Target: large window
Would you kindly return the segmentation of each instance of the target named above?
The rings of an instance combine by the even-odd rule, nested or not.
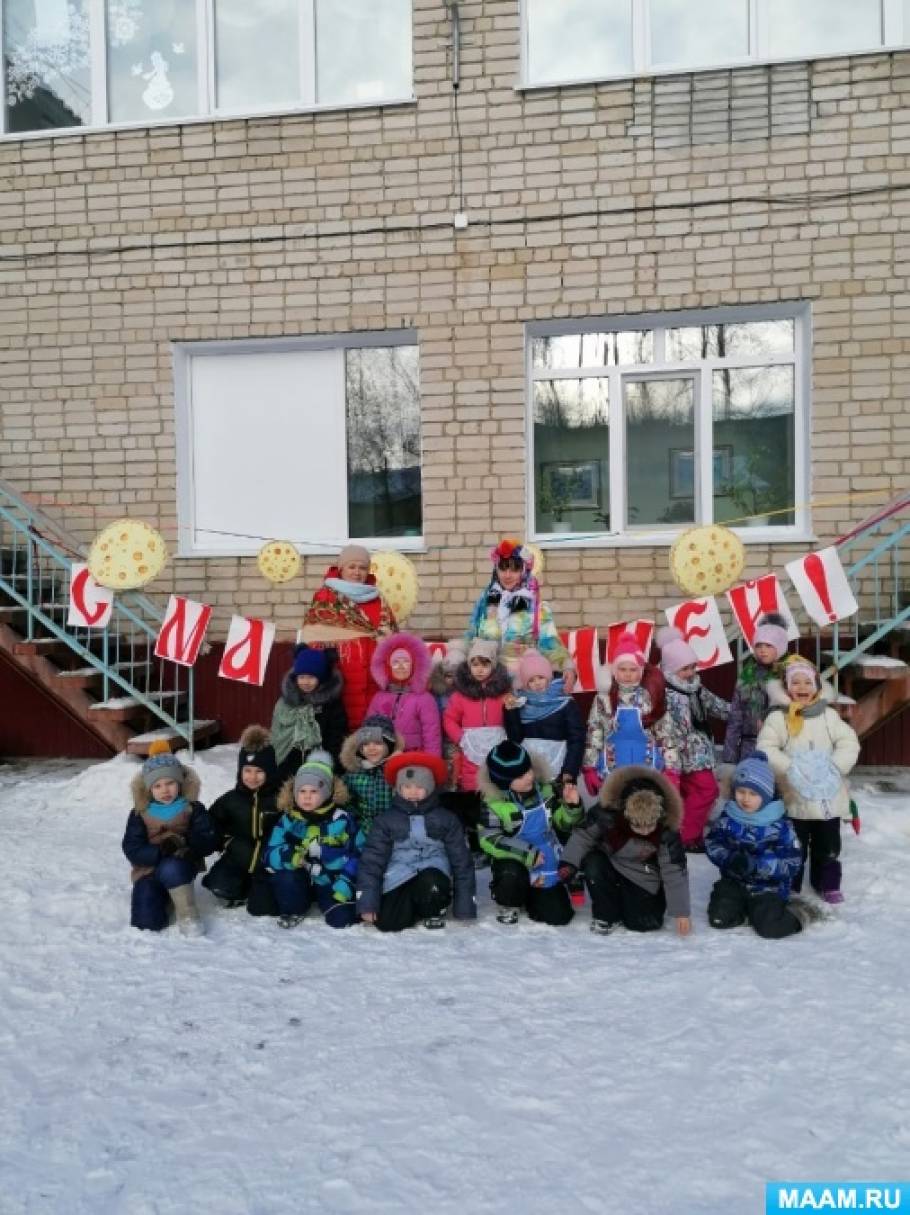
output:
[[[610,534],[632,539],[670,538],[678,528],[697,523],[725,522],[754,538],[791,535],[806,527],[807,313],[804,308],[764,306],[734,311],[654,315],[626,320],[529,326],[529,395],[532,423],[530,518],[532,532],[544,538],[559,533],[594,539]]]
[[[3,132],[14,133],[111,124],[145,124],[183,118],[408,100],[412,93],[411,0],[204,0],[0,0],[4,77]]]
[[[266,539],[289,539],[316,549],[341,545],[349,538],[369,540],[394,539],[396,547],[419,544],[422,528],[418,350],[410,333],[397,332],[330,340],[306,339],[253,340],[234,343],[190,343],[175,347],[175,369],[178,434],[178,491],[181,552],[189,554],[245,553],[258,551]]]
[[[910,43],[910,1],[878,0],[717,0],[555,0],[522,0],[524,51],[524,83],[531,86],[586,80],[857,52],[869,52]]]

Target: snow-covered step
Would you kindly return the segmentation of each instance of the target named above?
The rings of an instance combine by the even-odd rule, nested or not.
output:
[[[132,736],[125,750],[130,754],[146,756],[152,743],[161,740],[167,741],[173,749],[183,749],[186,745],[186,736],[170,728],[160,728]],[[216,735],[220,727],[218,720],[208,719],[195,719],[193,723],[193,737],[196,744]],[[188,723],[180,723],[187,725],[188,733]]]

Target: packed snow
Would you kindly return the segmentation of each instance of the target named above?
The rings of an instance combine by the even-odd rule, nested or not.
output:
[[[864,826],[858,839],[845,827],[845,906],[795,939],[765,943],[746,927],[724,933],[708,928],[704,911],[714,872],[705,857],[692,858],[695,934],[591,935],[586,907],[568,929],[495,923],[482,870],[480,922],[389,937],[363,926],[334,932],[315,918],[286,933],[273,922],[222,909],[200,888],[206,937],[140,933],[129,928],[129,868],[120,851],[131,776],[139,761],[125,756],[89,766],[64,762],[0,767],[2,902],[0,1013],[0,1212],[4,1215],[208,1215],[296,1215],[300,1212],[447,1213],[627,1212],[631,1215],[733,1215],[764,1211],[764,1182],[773,1179],[906,1179],[910,1157],[910,1040],[907,1036],[910,816],[905,773],[883,782],[872,772],[854,778]],[[225,746],[196,756],[206,802],[233,784],[236,750]]]

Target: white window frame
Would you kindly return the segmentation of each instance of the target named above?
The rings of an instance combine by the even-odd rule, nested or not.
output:
[[[669,546],[685,528],[709,522],[713,516],[713,371],[722,368],[781,365],[794,367],[794,524],[731,528],[746,544],[760,544],[814,541],[809,507],[811,399],[811,304],[799,302],[533,322],[525,327],[526,389],[526,535],[545,548],[600,548]],[[609,511],[611,531],[600,534],[585,532],[554,533],[537,531],[534,432],[534,380],[577,379],[588,377],[608,380],[608,450],[603,457],[609,460]],[[625,472],[626,430],[623,380],[675,376],[696,378],[694,490],[697,522],[662,528],[627,527],[627,489]],[[794,320],[794,350],[792,354],[671,361],[665,358],[665,332],[670,328],[784,319]],[[654,330],[654,357],[652,363],[537,370],[533,364],[533,338],[600,332],[638,331]]]
[[[196,24],[197,97],[198,112],[184,116],[150,117],[127,122],[108,122],[106,0],[87,0],[90,31],[89,65],[90,69],[91,120],[82,125],[17,132],[6,131],[6,104],[0,106],[0,140],[19,140],[79,136],[101,131],[142,129],[165,126],[181,126],[210,122],[216,119],[240,119],[289,114],[394,107],[414,104],[413,82],[414,71],[412,47],[411,93],[404,97],[324,103],[316,102],[316,0],[297,0],[299,7],[300,96],[297,102],[242,110],[217,107],[215,49],[215,0],[183,0],[195,4]],[[3,0],[0,0],[0,65],[5,62],[3,39]],[[411,31],[413,45],[413,11]]]
[[[193,357],[291,352],[300,353],[397,346],[419,346],[417,331],[412,329],[352,332],[338,335],[172,343],[174,383],[178,541],[177,558],[231,557],[255,555],[269,539],[290,539],[302,555],[331,555],[353,539],[347,536],[328,537],[307,543],[294,535],[254,538],[230,546],[212,546],[197,542],[196,532],[193,433],[192,365]],[[415,536],[355,537],[354,541],[368,548],[415,552],[426,551],[425,537]],[[339,473],[347,481],[346,459]],[[343,431],[347,432],[346,401],[342,400],[345,411]],[[289,532],[295,528],[289,520]]]
[[[626,79],[643,76],[676,75],[704,71],[720,71],[739,67],[875,54],[910,46],[910,12],[906,16],[902,0],[879,0],[882,17],[882,42],[873,46],[861,46],[845,50],[788,56],[772,55],[769,50],[768,14],[765,0],[748,0],[748,28],[749,50],[744,58],[726,60],[721,62],[664,65],[650,62],[650,0],[629,0],[632,6],[632,68],[628,71],[541,81],[532,80],[529,76],[530,49],[528,12],[529,0],[520,0],[520,68],[517,90],[549,89],[601,81]]]

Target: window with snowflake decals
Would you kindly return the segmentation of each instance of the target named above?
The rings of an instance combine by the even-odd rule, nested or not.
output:
[[[157,0],[0,0],[5,94],[0,135],[109,124],[147,124],[212,115],[238,115],[412,100],[411,0],[384,0],[377,18],[373,0]]]

